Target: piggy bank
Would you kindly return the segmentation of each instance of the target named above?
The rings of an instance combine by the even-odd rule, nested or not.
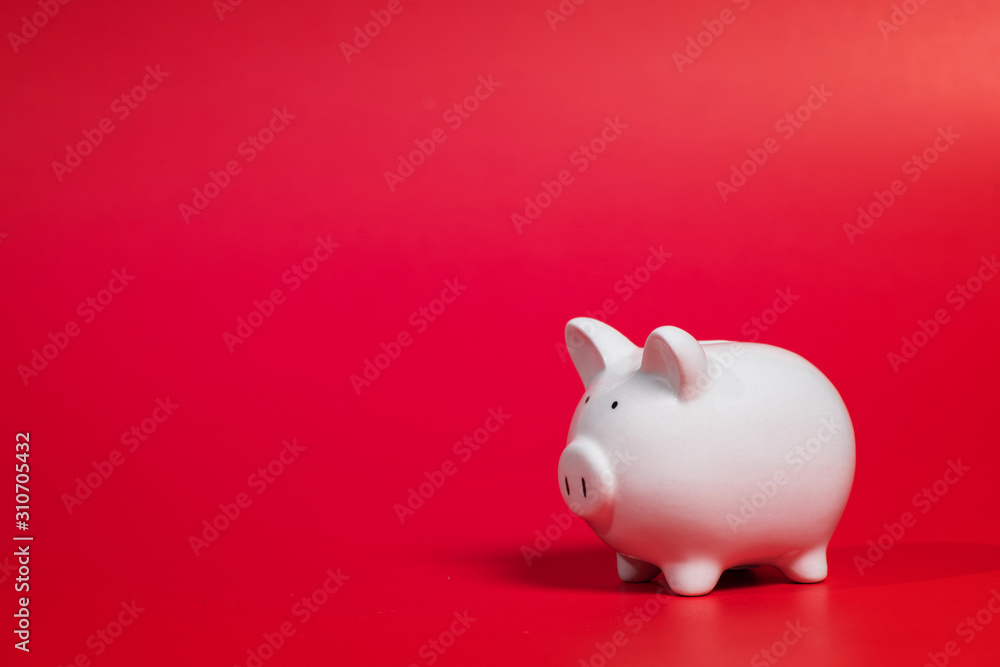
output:
[[[795,582],[819,582],[827,576],[826,548],[848,500],[855,468],[854,434],[848,412],[834,385],[816,368],[795,353],[765,344],[697,340],[681,329],[667,325],[654,330],[640,349],[612,327],[594,319],[575,318],[566,325],[567,349],[584,385],[558,465],[559,487],[567,504],[617,553],[618,576],[626,582],[650,581],[661,572],[673,593],[690,596],[710,593],[725,569],[772,564]]]

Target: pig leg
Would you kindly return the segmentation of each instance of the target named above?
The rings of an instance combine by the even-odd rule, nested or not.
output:
[[[708,560],[692,560],[682,563],[662,565],[662,569],[667,583],[674,593],[684,596],[698,596],[710,593],[717,584],[723,569],[715,562]]]
[[[618,553],[617,556],[617,566],[618,574],[622,581],[635,583],[652,581],[659,573],[660,569],[654,565],[641,560]]]
[[[790,580],[801,583],[815,583],[825,579],[828,571],[826,554],[827,544],[819,547],[804,550],[776,565]]]

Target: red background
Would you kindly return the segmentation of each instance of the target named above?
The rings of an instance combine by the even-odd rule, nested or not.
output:
[[[1,48],[4,140],[0,229],[2,416],[8,475],[17,431],[31,432],[31,654],[3,646],[5,664],[69,665],[81,654],[95,665],[254,664],[247,655],[288,620],[296,630],[264,664],[603,664],[600,646],[625,637],[608,664],[774,664],[759,652],[773,649],[782,664],[923,664],[955,641],[954,665],[998,664],[1000,620],[967,635],[957,626],[984,608],[1000,581],[996,438],[998,281],[989,281],[960,309],[947,295],[997,252],[1000,205],[1000,7],[991,1],[927,2],[885,39],[878,23],[894,13],[891,2],[618,3],[589,0],[553,29],[546,15],[556,0],[508,3],[410,2],[349,63],[340,46],[387,4],[244,1],[221,17],[210,0],[182,4],[69,2],[26,42]],[[614,555],[578,520],[563,532],[555,466],[581,385],[557,349],[566,320],[606,307],[609,322],[639,344],[657,325],[674,324],[703,339],[752,337],[799,352],[832,378],[852,414],[859,444],[856,486],[831,548],[828,582],[795,586],[768,569],[729,575],[705,598],[656,597],[656,585],[623,585],[615,576]],[[383,175],[437,128],[448,138],[392,192]],[[277,288],[287,300],[230,353],[223,336]],[[575,180],[530,224],[518,230],[510,218],[567,168]],[[907,190],[853,243],[844,228],[897,178]],[[780,146],[725,202],[716,185],[770,137]],[[189,540],[242,492],[252,503],[197,555]],[[115,128],[61,181],[53,166],[105,117]],[[167,397],[179,407],[133,452],[119,438]],[[673,56],[727,8],[735,19],[680,72]],[[292,607],[338,568],[349,578],[304,624]],[[608,117],[628,126],[583,173],[570,156],[598,135]],[[89,323],[77,309],[123,267],[135,278]],[[188,222],[179,210],[231,159],[241,170]],[[327,237],[339,246],[296,291],[281,277]],[[511,418],[466,462],[452,445],[483,425],[492,407]],[[403,523],[393,508],[449,461],[453,474]],[[940,127],[961,136],[914,183],[903,164],[932,145]],[[295,116],[250,163],[237,147],[269,122],[274,107]],[[959,459],[970,470],[923,514],[912,499]],[[64,498],[117,449],[124,461],[70,513]],[[412,341],[359,393],[350,380],[404,331]],[[911,359],[894,369],[889,359],[940,308],[948,319]],[[480,75],[500,84],[456,130],[442,115],[475,91]],[[123,119],[111,105],[158,65],[168,75]],[[306,449],[263,489],[248,480],[293,438]],[[832,94],[789,139],[774,124],[806,103],[813,85]],[[630,296],[615,285],[660,247],[672,257]],[[423,332],[410,315],[439,297],[447,279],[467,286]],[[81,329],[36,375],[19,372],[71,320]],[[145,610],[108,646],[90,639],[132,601]],[[40,6],[19,0],[0,9],[0,29],[15,33]],[[880,538],[892,547],[861,575],[853,561]],[[522,552],[547,528],[558,537],[528,566]],[[776,321],[767,313],[780,289],[799,297]],[[476,621],[450,645],[449,624],[466,610]],[[885,529],[908,510],[917,520],[897,541]],[[5,610],[16,606],[9,563],[0,573]],[[785,645],[786,622],[810,629]],[[637,631],[634,606],[656,609]],[[442,635],[449,648],[440,655],[426,643]],[[772,323],[754,334],[754,316]]]

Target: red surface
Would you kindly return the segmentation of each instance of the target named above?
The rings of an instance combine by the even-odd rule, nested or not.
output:
[[[2,359],[5,512],[11,512],[15,433],[31,432],[30,655],[12,649],[13,555],[0,559],[5,664],[180,665],[249,665],[266,632],[295,630],[264,664],[818,665],[999,664],[1000,621],[987,605],[1000,586],[996,424],[1000,282],[972,280],[998,249],[1000,202],[1000,7],[991,1],[927,2],[884,40],[878,21],[892,19],[892,2],[585,2],[553,30],[545,14],[558,3],[409,2],[349,63],[338,45],[387,3],[293,3],[247,0],[220,18],[210,0],[182,4],[71,2],[2,61]],[[581,386],[558,348],[568,318],[598,313],[637,342],[659,325],[675,324],[702,338],[759,339],[805,355],[833,380],[850,408],[859,441],[855,488],[832,547],[830,579],[819,585],[792,585],[772,570],[727,573],[716,592],[699,599],[656,596],[656,585],[621,585],[611,552],[578,520],[564,530],[554,469]],[[672,55],[728,7],[733,21],[681,72]],[[898,179],[906,191],[853,242],[844,228]],[[716,182],[765,145],[778,150],[724,202]],[[276,289],[284,301],[231,352],[224,336]],[[428,137],[445,140],[392,191],[383,174]],[[562,191],[532,223],[517,229],[511,217],[563,171]],[[196,555],[189,539],[238,498],[248,507]],[[71,172],[52,167],[107,118],[113,129]],[[112,455],[121,464],[69,513],[65,496]],[[576,151],[607,128],[606,119],[628,125],[593,163]],[[142,441],[121,437],[167,399],[178,406]],[[457,444],[484,425],[492,408],[510,416],[477,452]],[[890,360],[940,309],[943,322],[905,364]],[[959,135],[925,172],[905,163],[935,143],[940,129]],[[329,570],[349,577],[315,612],[296,605],[323,585]],[[431,477],[442,483],[404,523],[394,508]],[[288,272],[313,253],[319,237],[337,246],[305,281]],[[350,380],[379,358],[383,344],[399,355],[358,393]],[[258,475],[293,438],[303,450],[271,482]],[[98,312],[86,306],[123,269],[134,278]],[[131,602],[143,610],[110,645],[94,633],[112,626]],[[5,34],[39,6],[18,0],[0,9]],[[810,100],[813,90],[825,90],[800,128],[775,123]],[[420,312],[448,289],[448,280],[464,286],[432,320]],[[861,575],[856,564],[870,541],[891,547]],[[53,358],[25,383],[18,369],[44,348]],[[483,98],[467,119],[445,113],[478,88]],[[633,288],[652,247],[672,256]],[[277,108],[274,140],[259,150],[242,143],[272,122]],[[522,551],[548,529],[555,540],[528,565]],[[120,97],[145,79],[151,89],[133,110]],[[210,200],[194,201],[213,173],[225,186]],[[772,318],[777,289],[797,296],[785,313]],[[954,484],[940,483],[951,460],[969,468]],[[179,205],[208,205],[186,221]],[[49,334],[66,345],[52,356]],[[954,290],[972,281],[972,299]]]

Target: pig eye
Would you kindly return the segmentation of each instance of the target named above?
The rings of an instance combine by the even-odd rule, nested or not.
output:
[[[612,409],[616,409],[618,405],[618,401],[614,401],[611,406]]]
[[[589,401],[589,397],[588,395],[585,399],[585,403],[588,403]]]

